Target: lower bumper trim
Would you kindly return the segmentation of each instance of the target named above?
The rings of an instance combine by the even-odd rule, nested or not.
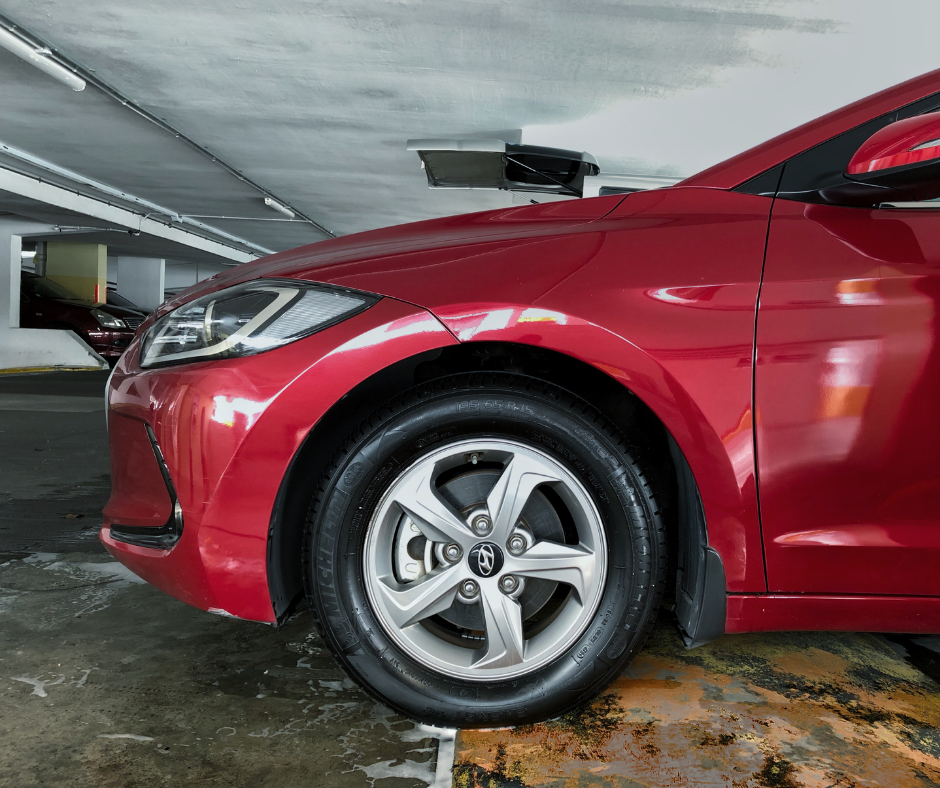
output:
[[[171,549],[181,538],[183,530],[183,513],[171,477],[155,435],[149,424],[145,424],[145,428],[170,498],[171,510],[168,520],[161,526],[136,526],[116,524],[110,524],[109,533],[112,539],[132,545],[157,549]]]

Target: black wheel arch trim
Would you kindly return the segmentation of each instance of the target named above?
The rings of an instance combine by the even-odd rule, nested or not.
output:
[[[714,640],[725,633],[727,600],[726,579],[721,557],[708,543],[707,523],[699,490],[689,465],[673,437],[669,434],[668,443],[677,472],[679,517],[684,526],[685,539],[680,539],[677,549],[676,614],[681,634],[687,648],[693,648]]]

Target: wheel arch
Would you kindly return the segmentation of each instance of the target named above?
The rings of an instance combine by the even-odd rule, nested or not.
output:
[[[338,402],[314,426],[295,455],[281,483],[271,518],[267,556],[269,589],[277,621],[284,623],[304,597],[302,556],[303,536],[307,507],[319,480],[354,426],[395,395],[421,383],[450,374],[486,370],[513,372],[530,376],[572,391],[598,409],[630,438],[631,450],[647,472],[670,535],[670,577],[675,578],[675,609],[687,645],[699,645],[724,633],[725,615],[725,575],[720,555],[709,545],[707,525],[699,489],[687,459],[664,423],[636,394],[602,370],[562,352],[514,342],[471,342],[428,351],[392,364],[360,383]]]

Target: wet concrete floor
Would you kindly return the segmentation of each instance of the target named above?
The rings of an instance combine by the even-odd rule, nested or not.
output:
[[[827,633],[735,636],[686,652],[665,614],[648,647],[611,690],[591,706],[547,724],[507,730],[453,733],[414,725],[372,701],[349,682],[324,649],[305,614],[282,629],[217,617],[189,608],[147,585],[110,559],[97,540],[100,511],[108,495],[109,475],[102,395],[106,373],[60,373],[41,375],[0,375],[0,786],[367,786],[391,788],[432,785],[464,788],[612,786],[726,786],[730,788],[940,786],[940,639]]]
[[[0,376],[0,786],[94,786],[120,788],[168,786],[371,786],[411,788],[435,783],[439,757],[448,786],[454,733],[419,727],[377,704],[352,685],[323,648],[307,615],[299,616],[282,629],[210,615],[184,605],[149,586],[111,559],[97,540],[101,509],[109,495],[109,471],[102,394],[107,374],[64,373],[46,376]]]

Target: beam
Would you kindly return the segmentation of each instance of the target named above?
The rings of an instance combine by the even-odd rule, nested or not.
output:
[[[0,168],[0,189],[24,197],[107,222],[130,231],[144,233],[216,255],[237,263],[250,262],[259,256],[207,238],[182,228],[171,226],[152,218],[29,176],[6,169]]]

